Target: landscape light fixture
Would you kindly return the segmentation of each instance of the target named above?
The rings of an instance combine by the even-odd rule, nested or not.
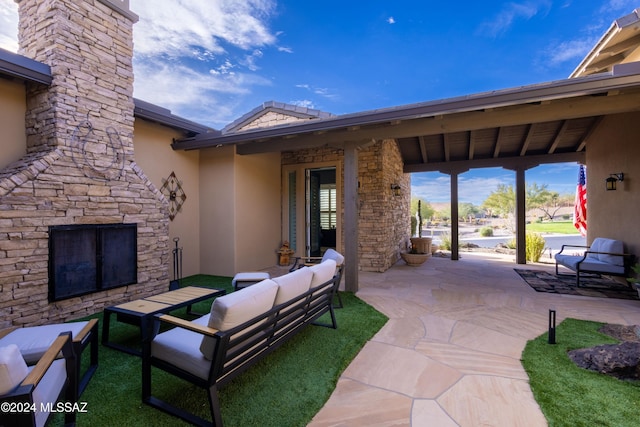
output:
[[[605,180],[606,184],[606,190],[609,191],[615,191],[616,187],[617,181],[621,181],[620,182],[624,181],[624,175],[621,171],[620,173],[612,174]]]
[[[401,188],[399,184],[391,184],[391,186],[390,186],[394,196],[400,196],[401,194]]]

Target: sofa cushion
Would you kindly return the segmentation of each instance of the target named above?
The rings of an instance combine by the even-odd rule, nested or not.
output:
[[[336,272],[336,261],[332,259],[329,259],[324,261],[319,264],[313,265],[310,269],[313,273],[313,278],[311,282],[311,288],[316,287],[332,279]]]
[[[211,365],[211,361],[206,359],[200,349],[203,343],[203,335],[180,327],[176,327],[165,332],[158,334],[154,339],[151,345],[151,354],[155,357],[180,368],[202,379],[207,379]],[[209,314],[192,322],[206,326],[202,320],[209,321]],[[215,344],[215,340],[211,339],[213,347]]]
[[[218,298],[212,303],[208,326],[221,331],[225,331],[240,325],[271,309],[274,305],[275,298],[278,291],[278,284],[270,279],[268,279],[256,284]],[[211,358],[215,349],[215,339],[204,335],[200,348],[201,351],[205,357]]]
[[[606,274],[615,274],[617,275],[624,274],[624,266],[620,266],[600,261],[600,260],[588,257],[583,260],[584,257],[580,255],[572,255],[556,254],[555,258],[558,264],[566,267],[576,272],[579,264],[580,271],[585,271],[596,272]]]
[[[612,239],[602,238],[595,238],[590,250],[600,252],[617,253],[622,254],[624,250],[622,241]],[[607,263],[618,266],[624,266],[624,257],[605,254],[597,254],[598,260]],[[593,249],[594,245],[596,245],[597,249]]]
[[[331,248],[330,248],[328,249],[327,249],[322,258],[322,262],[323,262],[330,259],[335,261],[338,266],[342,265],[344,262],[344,256],[338,252]]]
[[[0,347],[0,395],[6,394],[14,390],[24,379],[28,373],[27,365],[20,353],[18,346],[14,344],[10,344],[4,347]]]
[[[0,346],[5,346],[9,344],[13,344],[17,345],[22,356],[28,365],[35,364],[49,348],[60,334],[68,331],[72,333],[72,338],[78,335],[88,322],[82,321],[80,322],[74,322],[18,328],[9,333],[4,337],[0,339]]]
[[[307,267],[303,267],[281,276],[271,279],[278,284],[278,290],[274,305],[278,305],[287,302],[309,290],[312,282],[313,273],[311,269]]]

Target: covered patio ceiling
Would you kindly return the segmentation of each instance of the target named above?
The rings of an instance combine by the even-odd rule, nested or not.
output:
[[[173,149],[191,150],[235,144],[238,155],[285,151],[326,146],[342,147],[346,144],[365,144],[374,140],[395,139],[401,151],[405,172],[441,171],[445,173],[459,173],[471,168],[490,167],[504,167],[510,169],[526,169],[540,164],[575,161],[583,162],[587,138],[603,117],[607,115],[640,110],[640,63],[616,65],[610,72],[546,83],[483,93],[461,97],[344,115],[323,119],[309,120],[286,125],[240,132],[221,133],[217,132],[207,133],[173,142]]]

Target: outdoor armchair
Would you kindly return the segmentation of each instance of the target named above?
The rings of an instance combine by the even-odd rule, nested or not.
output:
[[[11,344],[5,347],[0,347],[0,404],[3,408],[0,412],[0,425],[7,426],[44,426],[51,413],[65,411],[65,425],[75,425],[75,410],[63,410],[70,404],[76,404],[75,395],[76,382],[75,371],[75,362],[70,333],[66,332],[59,335],[40,359],[35,366],[29,368],[23,358],[15,344]],[[57,402],[64,395],[65,402]],[[58,357],[61,352],[63,357]]]
[[[622,241],[618,240],[603,238],[595,238],[590,246],[570,245],[563,245],[560,252],[554,256],[556,263],[555,267],[557,275],[562,275],[557,267],[562,266],[575,272],[576,280],[576,286],[580,286],[580,278],[586,274],[621,276],[627,275],[628,259],[632,256],[624,252],[624,246]],[[567,253],[573,249],[578,249],[582,252],[581,254]]]

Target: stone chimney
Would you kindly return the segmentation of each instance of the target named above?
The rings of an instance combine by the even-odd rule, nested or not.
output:
[[[138,17],[129,10],[129,0],[15,0],[19,5],[19,41],[21,54],[50,66],[53,78],[51,86],[28,83],[26,122],[27,144],[26,156],[18,162],[0,171],[0,326],[51,323],[98,312],[106,306],[166,290],[168,286],[169,239],[167,201],[134,161],[133,138],[134,113],[132,56],[133,52],[132,30]],[[137,283],[53,302],[48,299],[49,230],[52,226],[90,224],[115,224],[137,223]]]

